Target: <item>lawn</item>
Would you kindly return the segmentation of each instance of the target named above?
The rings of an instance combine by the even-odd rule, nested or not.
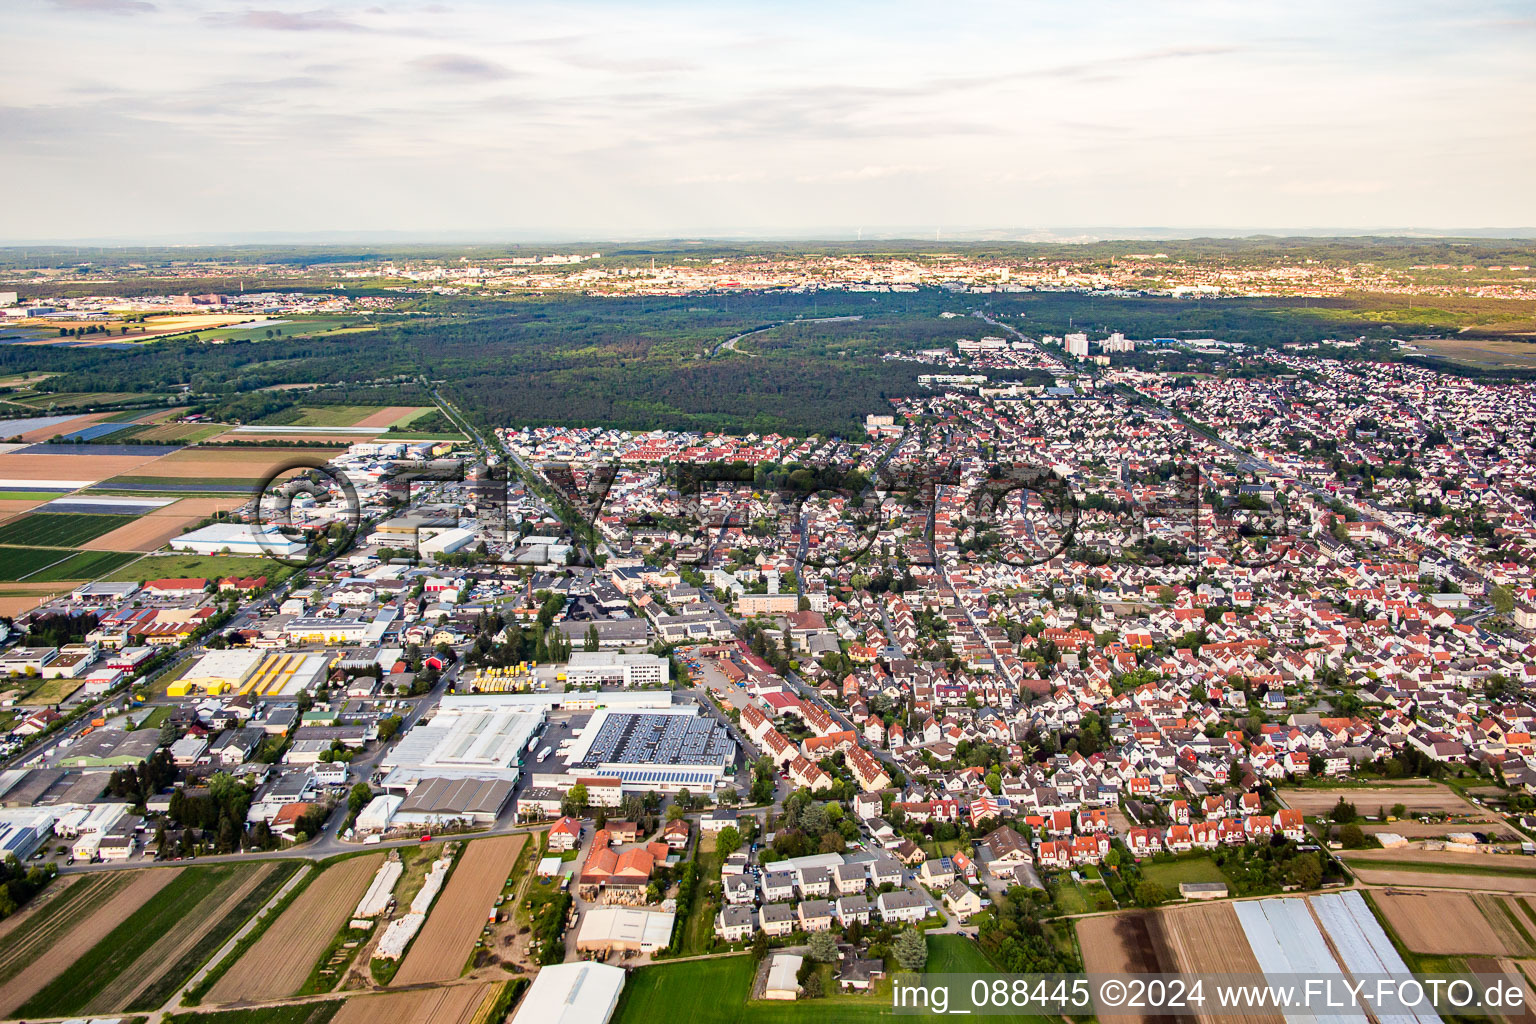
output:
[[[1117,906],[1112,895],[1105,886],[1097,884],[1086,884],[1072,882],[1069,877],[1064,876],[1052,890],[1053,899],[1059,912],[1063,914],[1077,914],[1114,910]]]
[[[75,547],[134,521],[138,516],[94,513],[63,513],[34,512],[0,526],[0,545],[16,545],[26,547]]]
[[[19,1017],[54,1017],[81,1014],[86,1006],[140,956],[146,943],[190,920],[201,902],[233,871],[244,870],[238,865],[221,865],[214,867],[191,867],[182,869],[179,875],[72,964],[16,1012]]]
[[[821,1024],[851,1024],[894,1016],[888,989],[870,994],[831,994],[822,1000],[793,1002],[747,1001],[756,966],[751,956],[731,956],[639,968],[630,975],[613,1018],[616,1024],[675,1024],[681,1020],[696,1024],[802,1024],[810,1018]],[[929,973],[995,973],[997,969],[971,940],[959,935],[929,935]],[[1039,1018],[1010,1017],[1009,1020],[1034,1020]]]
[[[975,942],[964,936],[952,934],[930,935],[926,936],[929,952],[926,973],[978,973],[997,972],[997,968]]]
[[[83,685],[83,679],[57,678],[45,681],[34,691],[18,701],[19,705],[27,707],[49,707],[57,705],[66,699]]]
[[[168,1024],[327,1024],[342,1006],[342,999],[232,1010],[220,1012],[205,1012],[167,1015],[165,1019]]]
[[[1168,862],[1141,864],[1141,873],[1145,879],[1156,882],[1171,892],[1176,893],[1181,882],[1223,882],[1227,880],[1219,867],[1206,855],[1201,855]]]
[[[147,556],[132,564],[108,574],[107,579],[115,581],[141,581],[158,578],[182,578],[189,577],[218,578],[228,576],[268,576],[269,580],[276,576],[284,576],[291,570],[278,561],[257,557],[181,554]]]
[[[29,582],[50,582],[100,579],[138,560],[142,556],[135,552],[95,551],[78,551],[65,559],[49,566],[25,578]]]

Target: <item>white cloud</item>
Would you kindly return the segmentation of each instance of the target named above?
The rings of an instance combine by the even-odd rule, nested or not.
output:
[[[591,0],[360,6],[272,0],[205,6],[160,0],[30,0],[8,20],[14,45],[0,71],[8,192],[29,197],[7,212],[8,239],[196,230],[511,230],[571,235],[706,234],[745,224],[783,234],[842,226],[941,223],[959,229],[1070,225],[1533,225],[1536,199],[1522,180],[1536,153],[1536,132],[1525,106],[1536,82],[1526,10],[1512,2],[1459,5],[1451,18],[1435,5],[1107,1],[1090,9],[1049,3],[982,2],[963,18],[925,3],[699,5]],[[82,8],[136,16],[79,18]]]

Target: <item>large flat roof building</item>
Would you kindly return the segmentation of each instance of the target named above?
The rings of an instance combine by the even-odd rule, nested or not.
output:
[[[626,972],[620,968],[592,962],[579,962],[544,966],[535,977],[513,1019],[513,1024],[607,1024],[615,1010],[626,979]]]
[[[692,705],[642,711],[603,709],[596,711],[569,752],[567,773],[572,776],[619,778],[626,789],[667,791],[713,789],[734,766],[737,748],[727,729],[714,718],[700,714],[698,708]]]
[[[303,555],[308,549],[304,543],[286,536],[273,525],[260,530],[252,524],[230,523],[215,523],[206,527],[189,532],[171,540],[168,545],[173,549],[208,555],[218,554],[226,550],[237,555],[280,557],[295,557]]]
[[[514,784],[518,778],[523,754],[541,730],[548,715],[542,707],[512,705],[488,706],[474,698],[444,697],[434,717],[413,727],[381,761],[379,766],[388,772],[384,785],[390,791],[410,793],[424,779],[464,779],[499,780]]]

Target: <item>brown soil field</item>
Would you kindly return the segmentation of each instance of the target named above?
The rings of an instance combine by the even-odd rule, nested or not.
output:
[[[389,406],[381,409],[357,421],[354,426],[387,428],[396,421],[412,414],[426,411],[427,407],[403,406]]]
[[[450,980],[460,975],[487,920],[488,913],[514,865],[526,838],[523,834],[473,841],[466,849],[393,979],[393,984],[404,985]]]
[[[316,458],[315,450],[272,448],[203,448],[194,446],[154,459],[147,465],[135,461],[141,467],[130,475],[165,479],[240,478],[256,479],[266,475],[272,468],[286,464],[300,457]],[[4,463],[0,460],[0,475],[4,475]],[[124,469],[115,473],[127,474],[130,470]],[[16,456],[0,456],[1,460]]]
[[[1352,863],[1378,861],[1448,865],[1486,870],[1503,870],[1511,873],[1536,872],[1536,864],[1514,854],[1494,854],[1480,851],[1473,848],[1429,850],[1417,845],[1410,845],[1391,849],[1347,850],[1337,851],[1338,856]]]
[[[58,480],[99,482],[113,476],[129,474],[158,460],[155,455],[87,455],[41,454],[15,452],[0,455],[0,479],[25,481]]]
[[[1078,919],[1077,932],[1083,956],[1085,972],[1118,975],[1178,972],[1176,958],[1164,934],[1163,923],[1158,914],[1144,910]],[[1105,1024],[1138,1024],[1163,1019],[1135,1014],[1100,1014],[1097,1018]]]
[[[0,498],[0,522],[11,519],[20,514],[45,503],[45,501],[36,499],[10,499]]]
[[[138,519],[81,545],[85,550],[131,551],[148,552],[157,550],[215,511],[234,509],[242,504],[243,498],[199,498],[183,499],[145,514]]]
[[[1471,803],[1444,785],[1406,779],[1402,785],[1382,784],[1366,787],[1311,789],[1280,789],[1279,795],[1287,807],[1301,810],[1308,815],[1326,815],[1337,803],[1340,797],[1353,804],[1361,815],[1373,815],[1379,806],[1389,810],[1396,803],[1403,803],[1410,814],[1419,813],[1446,814],[1486,819],[1491,817],[1490,812]]]
[[[275,863],[268,861],[234,875],[211,894],[183,921],[181,927],[157,938],[145,948],[138,958],[98,995],[86,1008],[87,1014],[103,1013],[127,1007],[195,947],[253,890],[275,869]]]
[[[285,998],[302,987],[318,959],[349,917],[384,858],[382,853],[347,859],[328,868],[314,879],[210,990],[205,1001],[214,1003]]]
[[[82,919],[68,913],[30,937],[28,942],[7,944],[0,967],[19,958],[30,962],[0,987],[0,1015],[8,1015],[34,996],[177,876],[177,869],[153,869],[130,873],[135,877],[125,878],[111,896]]]
[[[42,442],[60,434],[67,434],[98,422],[111,414],[107,412],[99,412],[79,416],[52,426],[37,428],[20,435],[22,442],[33,443]]]
[[[1536,990],[1531,986],[1529,961],[1521,962],[1509,958],[1469,957],[1467,961],[1467,971],[1481,975],[1503,975],[1508,982],[1521,985],[1524,992],[1524,1006],[1521,1010],[1507,1012],[1501,1015],[1494,1015],[1492,1019],[1521,1024],[1536,1024],[1536,1012],[1532,1008],[1536,1003]]]
[[[1161,911],[1162,934],[1175,959],[1178,971],[1188,973],[1259,974],[1260,967],[1249,946],[1241,925],[1230,903],[1212,903],[1169,908]],[[1278,1013],[1243,1018],[1258,1024],[1283,1024],[1284,1016]],[[1215,1021],[1215,1016],[1201,1015],[1201,1019]]]
[[[1436,892],[1409,892],[1390,890],[1371,895],[1389,923],[1410,950],[1430,954],[1456,954],[1473,953],[1505,955],[1524,952],[1524,944],[1520,943],[1512,948],[1479,907],[1475,897],[1469,894]],[[1490,907],[1496,913],[1500,912],[1497,907]]]
[[[484,1003],[493,998],[498,986],[490,983],[456,985],[371,996],[354,997],[346,1001],[333,1019],[331,1024],[374,1024],[378,1021],[387,1021],[391,1024],[471,1024]]]
[[[1492,821],[1465,823],[1442,822],[1425,824],[1411,819],[1402,819],[1395,822],[1361,823],[1362,830],[1368,834],[1384,833],[1394,833],[1409,839],[1440,839],[1451,833],[1458,832],[1476,831],[1489,836],[1492,842],[1516,842],[1521,838],[1513,829],[1501,822]]]
[[[78,875],[65,875],[57,877],[42,891],[17,912],[0,921],[0,949],[4,949],[7,937],[23,923],[55,899],[73,884],[86,876]]]
[[[1428,872],[1369,868],[1359,864],[1352,864],[1351,869],[1359,880],[1367,884],[1400,887],[1429,887],[1472,890],[1489,890],[1516,893],[1536,893],[1536,876],[1502,876],[1479,874],[1460,875],[1448,872]]]
[[[51,597],[71,592],[77,584],[65,582],[63,583],[8,583],[0,584],[0,615],[13,617],[30,610]]]

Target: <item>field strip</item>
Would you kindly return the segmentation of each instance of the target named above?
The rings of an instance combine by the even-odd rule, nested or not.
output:
[[[172,995],[161,1012],[170,1012],[177,1007],[182,996],[199,983],[230,954],[240,942],[264,921],[271,908],[277,905],[314,870],[310,864],[304,863],[239,930],[227,940],[223,946],[196,971],[183,987]]]
[[[12,930],[25,932],[0,947],[0,983],[8,981],[52,942],[56,936],[71,927],[99,903],[109,899],[121,886],[124,875],[98,873],[92,876],[81,876],[82,882],[63,893],[48,905],[36,907],[30,916],[40,918],[32,928],[27,920],[17,921]]]
[[[16,912],[0,922],[0,948],[7,948],[7,940],[11,933],[19,929],[33,917],[37,916],[47,908],[55,904],[74,884],[87,876],[81,875],[64,875],[56,877],[41,891]]]
[[[517,834],[472,841],[464,852],[392,981],[397,986],[449,980],[459,976],[486,922],[488,913],[506,881],[528,836]]]
[[[213,987],[205,1001],[215,1003],[243,1000],[276,999],[290,996],[302,986],[322,953],[349,917],[385,855],[381,853],[347,859],[325,869],[317,879],[311,883]]]
[[[86,1007],[86,1012],[93,1015],[128,1007],[147,989],[171,969],[230,913],[273,870],[274,862],[268,861],[248,870],[238,871],[221,887],[224,896],[213,906],[198,905],[194,920],[187,922],[188,927],[163,935],[154,942]]]
[[[372,1024],[379,1020],[386,1020],[393,1024],[472,1024],[500,987],[500,983],[478,982],[349,998],[331,1024]]]
[[[0,1014],[8,1015],[39,992],[173,880],[179,875],[179,870],[154,869],[143,871],[114,892],[111,897],[82,920],[73,923],[47,947],[47,954],[34,957],[22,970],[0,987]]]

